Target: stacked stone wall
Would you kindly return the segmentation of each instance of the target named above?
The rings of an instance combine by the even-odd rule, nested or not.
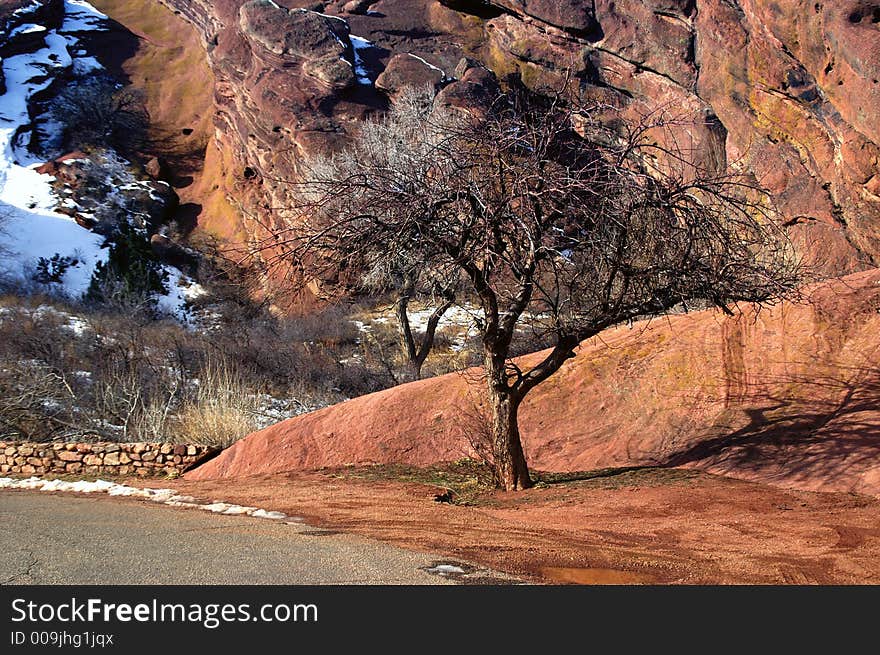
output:
[[[205,446],[186,444],[158,443],[47,443],[25,442],[0,442],[0,474],[26,474],[33,475],[56,474],[125,476],[132,475],[141,477],[162,476],[177,476],[211,455],[216,449]]]

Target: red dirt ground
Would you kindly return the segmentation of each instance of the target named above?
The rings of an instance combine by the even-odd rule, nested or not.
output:
[[[586,481],[554,484],[513,494],[489,493],[469,507],[435,502],[438,486],[360,478],[354,469],[345,470],[267,475],[232,480],[155,482],[207,500],[218,499],[279,510],[324,528],[360,534],[409,548],[463,559],[538,581],[557,583],[796,584],[880,584],[880,499],[852,494],[795,491],[683,469],[659,469],[636,471]]]

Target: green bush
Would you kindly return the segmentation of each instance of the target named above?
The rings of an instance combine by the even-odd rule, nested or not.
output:
[[[122,221],[112,236],[108,238],[109,250],[107,261],[98,264],[94,272],[85,298],[88,303],[95,305],[144,310],[151,314],[156,314],[156,295],[167,294],[168,273],[153,251],[145,231],[133,227]]]

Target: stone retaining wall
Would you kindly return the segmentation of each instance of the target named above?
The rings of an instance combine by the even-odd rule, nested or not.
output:
[[[105,474],[112,476],[136,475],[142,477],[162,475],[167,476],[176,476],[191,468],[217,450],[204,446],[163,443],[60,443],[6,442],[0,441],[0,474],[13,473],[39,475],[47,473],[85,475]]]

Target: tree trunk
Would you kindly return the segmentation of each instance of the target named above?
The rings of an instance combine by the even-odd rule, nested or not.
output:
[[[415,341],[408,315],[409,294],[402,294],[398,299],[396,303],[395,310],[398,325],[399,339],[400,347],[406,359],[407,364],[414,379],[418,380],[421,376],[421,366],[422,362],[418,362]]]
[[[522,447],[518,425],[518,411],[521,400],[515,393],[500,390],[496,382],[490,379],[489,384],[489,395],[492,423],[491,427],[494,473],[498,487],[508,491],[525,489],[533,486]]]

